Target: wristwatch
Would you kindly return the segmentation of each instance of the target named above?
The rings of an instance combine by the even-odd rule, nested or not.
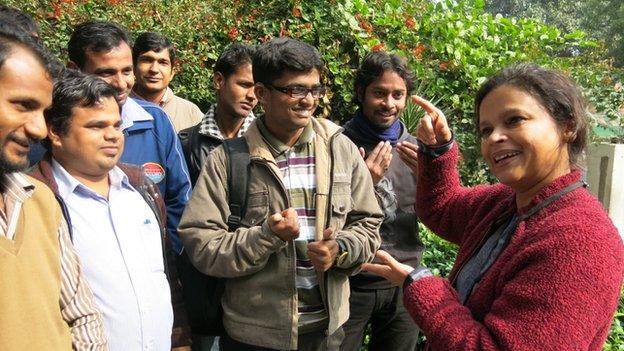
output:
[[[419,280],[423,278],[428,277],[433,275],[430,270],[426,267],[423,266],[419,266],[413,270],[409,273],[404,281],[403,286],[403,290],[407,289],[413,282]]]
[[[349,253],[346,249],[344,245],[341,240],[336,240],[336,243],[337,241],[339,247],[339,251],[335,258],[334,265],[335,266],[337,266],[342,265],[347,258]]]

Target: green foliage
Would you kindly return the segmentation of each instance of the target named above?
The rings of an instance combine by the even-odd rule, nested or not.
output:
[[[587,32],[590,37],[602,41],[608,49],[609,54],[620,68],[624,65],[624,44],[623,40],[624,26],[624,3],[620,0],[588,0],[579,2],[574,0],[493,0],[488,2],[486,10],[493,13],[500,13],[505,16],[537,19],[554,26],[565,32],[570,33],[580,30]]]
[[[606,343],[603,349],[605,351],[624,351],[624,289],[620,296],[620,301],[618,309],[615,314],[613,323],[611,326],[610,332]]]
[[[431,231],[419,222],[420,236],[425,246],[425,250],[423,254],[423,264],[431,270],[433,274],[438,276],[447,277],[451,270],[457,253],[457,246],[449,242],[444,240],[437,236]]]
[[[624,96],[621,91],[604,103],[614,85],[605,85],[605,77],[613,72],[608,62],[601,60],[604,50],[586,39],[584,32],[576,31],[565,34],[556,28],[531,19],[510,19],[485,13],[483,1],[463,2],[446,1],[434,3],[424,0],[409,1],[353,0],[290,0],[286,1],[268,0],[210,0],[199,2],[188,0],[140,0],[131,2],[91,0],[25,1],[7,0],[7,4],[19,7],[32,14],[41,23],[43,40],[62,58],[66,59],[65,46],[73,26],[88,19],[114,20],[124,25],[134,34],[144,31],[159,31],[171,38],[179,52],[178,72],[172,84],[177,93],[205,108],[213,97],[211,68],[220,52],[233,41],[261,43],[273,37],[286,35],[306,41],[318,47],[327,65],[326,81],[331,90],[322,103],[322,114],[338,121],[347,119],[354,111],[352,82],[355,70],[363,56],[369,52],[382,49],[396,52],[406,57],[420,80],[420,92],[427,98],[438,103],[445,112],[462,148],[463,162],[461,172],[465,185],[492,181],[480,156],[473,118],[473,97],[480,84],[494,72],[511,63],[519,61],[532,61],[549,66],[564,68],[583,80],[583,85],[596,110],[595,124],[602,121],[618,125],[623,115],[618,111]],[[569,57],[569,51],[583,49],[582,56]],[[619,82],[619,75],[611,78]]]

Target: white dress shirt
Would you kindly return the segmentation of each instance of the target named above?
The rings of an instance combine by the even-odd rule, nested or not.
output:
[[[82,262],[84,274],[93,291],[96,303],[102,312],[109,349],[113,351],[154,350],[170,350],[173,315],[169,285],[164,272],[161,238],[157,219],[139,192],[131,186],[125,173],[116,167],[109,172],[110,191],[107,199],[88,188],[72,176],[54,159],[52,163],[53,174],[58,185],[59,194],[66,204],[70,218],[74,245]]]

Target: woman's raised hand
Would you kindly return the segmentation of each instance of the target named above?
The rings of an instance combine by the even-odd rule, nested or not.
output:
[[[427,146],[435,146],[442,145],[450,141],[452,137],[447,121],[442,111],[440,110],[427,100],[414,94],[411,98],[413,102],[423,108],[426,113],[421,119],[418,124],[416,137]]]

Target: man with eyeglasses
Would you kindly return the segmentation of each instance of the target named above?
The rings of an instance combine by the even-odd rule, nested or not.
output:
[[[229,215],[225,153],[221,146],[209,155],[181,221],[180,234],[189,256],[197,268],[205,274],[227,278],[222,300],[224,324],[227,334],[220,339],[221,350],[337,350],[343,338],[342,325],[348,318],[349,275],[358,271],[361,264],[371,260],[380,243],[378,231],[383,216],[375,197],[369,172],[356,147],[340,132],[340,128],[328,120],[312,117],[326,90],[321,82],[323,62],[318,51],[312,46],[290,38],[278,38],[261,45],[253,57],[253,74],[256,84],[255,93],[265,113],[255,121],[244,135],[250,151],[249,177],[246,206],[240,228],[233,232],[228,232],[227,220]]]

